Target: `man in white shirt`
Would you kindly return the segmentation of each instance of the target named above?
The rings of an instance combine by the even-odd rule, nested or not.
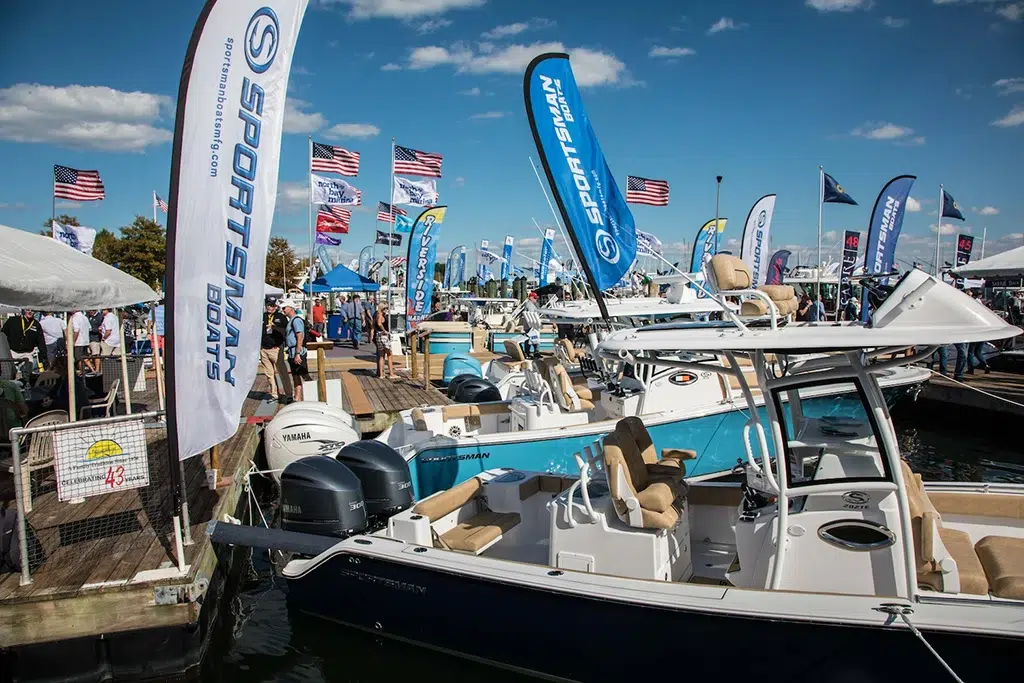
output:
[[[101,345],[101,356],[111,356],[118,352],[121,343],[120,330],[120,325],[112,309],[105,309],[104,316],[100,329],[102,338]]]
[[[73,343],[74,345],[74,358],[76,362],[89,355],[89,335],[91,327],[90,321],[83,311],[76,311],[71,319],[71,324],[74,335]]]
[[[39,322],[42,329],[47,353],[47,358],[51,360],[56,357],[58,349],[63,346],[64,333],[66,329],[66,322],[61,318],[57,317],[52,313],[45,313]]]

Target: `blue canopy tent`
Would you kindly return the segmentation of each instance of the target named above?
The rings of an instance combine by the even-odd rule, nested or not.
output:
[[[322,276],[314,280],[311,286],[307,284],[305,288],[306,294],[377,292],[380,288],[379,284],[342,265],[338,265]],[[326,335],[328,339],[336,341],[348,341],[353,339],[353,331],[350,326],[343,323],[343,316],[333,313],[328,316]]]
[[[365,292],[375,292],[379,290],[379,284],[361,275],[342,265],[338,265],[329,272],[314,280],[311,287],[306,285],[306,294]]]

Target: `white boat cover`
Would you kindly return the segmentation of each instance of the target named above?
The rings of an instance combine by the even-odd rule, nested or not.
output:
[[[1024,245],[1010,250],[968,263],[953,269],[952,272],[965,277],[977,278],[1020,277],[1024,276]]]
[[[0,225],[0,303],[13,307],[44,311],[68,311],[84,309],[116,308],[160,299],[159,295],[146,284],[130,275],[49,237]]]

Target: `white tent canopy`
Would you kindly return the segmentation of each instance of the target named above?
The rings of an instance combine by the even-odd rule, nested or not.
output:
[[[265,297],[280,296],[284,294],[284,290],[268,283],[265,283],[264,293]]]
[[[975,261],[953,269],[952,272],[965,277],[984,278],[1011,277],[1019,277],[1024,276],[1024,245],[1004,252]]]
[[[116,308],[160,299],[159,295],[142,281],[51,238],[5,226],[0,224],[0,303],[10,306],[43,311],[68,311],[82,309]]]

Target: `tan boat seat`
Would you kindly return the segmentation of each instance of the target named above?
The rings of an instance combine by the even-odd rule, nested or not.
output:
[[[753,288],[752,276],[748,266],[742,259],[728,254],[717,254],[709,260],[708,269],[709,284],[717,291],[724,292],[749,289]],[[767,295],[775,305],[781,317],[795,313],[798,307],[798,302],[793,287],[788,285],[760,285],[757,289]],[[740,314],[746,316],[760,316],[767,315],[769,311],[768,304],[761,298],[748,298],[741,302]]]
[[[428,431],[428,427],[426,421],[422,408],[413,408],[410,414],[414,427],[418,431]]]
[[[442,416],[445,421],[457,418],[478,417],[482,415],[489,415],[505,413],[509,412],[509,405],[506,403],[487,403],[483,404],[459,404],[447,405],[442,407]]]
[[[472,517],[457,524],[454,528],[435,538],[435,547],[478,554],[518,525],[522,519],[518,513],[498,513],[485,509]],[[425,516],[432,523],[479,499],[484,484],[475,477],[419,502],[413,509],[414,513]]]
[[[591,410],[595,408],[594,393],[585,387],[590,398],[586,398],[578,393],[564,367],[557,357],[548,357],[543,359],[542,364],[547,373],[553,392],[561,396],[558,402],[563,408],[570,411],[581,410]],[[575,408],[577,403],[579,407]]]
[[[910,511],[918,584],[940,592],[945,590],[943,575],[939,565],[942,558],[935,558],[935,541],[937,537],[957,566],[961,593],[984,595],[989,592],[989,585],[985,570],[966,532],[943,528],[941,518],[924,489],[920,475],[914,474],[905,460],[900,462]]]
[[[1024,538],[997,536],[986,536],[976,544],[975,549],[991,587],[992,594],[998,597],[1019,600],[1024,600]]]
[[[514,363],[520,363],[528,360],[521,346],[512,340],[504,340],[504,346],[506,353]]]
[[[566,360],[571,363],[577,362],[576,355],[576,349],[568,339],[560,338],[555,340],[555,344],[564,354]]]

